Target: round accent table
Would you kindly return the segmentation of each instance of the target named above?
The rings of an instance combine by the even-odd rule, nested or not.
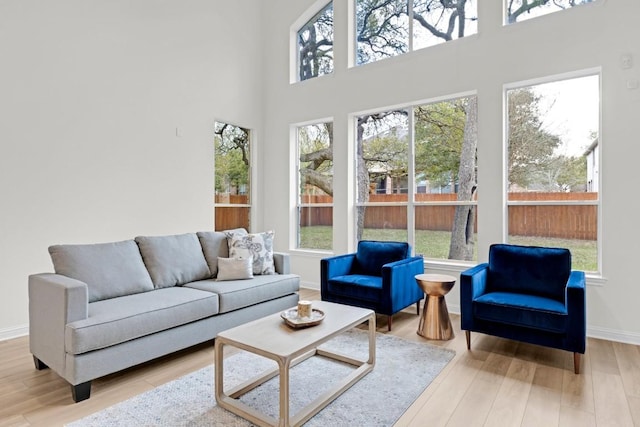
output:
[[[452,289],[456,281],[456,277],[440,274],[420,274],[415,276],[416,282],[426,294],[422,316],[420,319],[417,334],[427,339],[442,340],[449,340],[453,338],[454,334],[444,296]]]

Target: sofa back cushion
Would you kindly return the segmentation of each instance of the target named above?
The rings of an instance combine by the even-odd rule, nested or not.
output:
[[[362,240],[358,244],[355,260],[352,273],[374,276],[381,276],[382,272],[382,265],[401,260],[407,258],[410,251],[409,243],[403,242],[375,241]]]
[[[571,255],[569,249],[559,248],[551,248],[502,244],[495,244],[490,247],[489,258],[488,283],[488,290],[494,292],[510,292],[535,295],[551,298],[560,301],[564,301],[565,289],[571,270]]]
[[[186,234],[163,236],[139,236],[134,239],[139,247],[145,264],[153,282],[155,288],[164,288],[184,284],[192,281],[208,279],[212,276],[206,261],[198,238],[194,232]]]
[[[197,236],[199,240],[208,266],[212,276],[216,278],[218,271],[218,258],[228,258],[229,254],[226,234],[223,232],[210,231],[208,232],[198,232]]]
[[[229,250],[227,237],[227,233],[232,232],[238,234],[248,234],[244,228],[239,228],[237,229],[222,231],[210,231],[198,232],[196,233],[200,243],[204,255],[212,277],[217,277],[218,269],[218,258],[229,258]]]
[[[63,275],[83,282],[87,284],[89,302],[97,301],[132,294],[148,291],[154,289],[150,276],[144,264],[137,245],[133,240],[109,243],[78,245],[56,245],[49,247],[55,273]]]

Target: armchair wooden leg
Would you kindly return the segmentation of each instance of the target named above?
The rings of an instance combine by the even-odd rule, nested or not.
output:
[[[573,357],[574,355],[574,370],[575,374],[579,374],[580,372],[580,363],[581,359],[580,358],[580,353],[574,352]]]
[[[465,330],[465,334],[466,338],[467,349],[470,350],[470,332],[469,330]]]
[[[416,302],[417,315],[419,316],[420,314],[420,301]]]
[[[389,315],[388,318],[388,331],[390,332],[392,328],[392,315]]]

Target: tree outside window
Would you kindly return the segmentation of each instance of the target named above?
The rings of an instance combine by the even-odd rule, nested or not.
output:
[[[475,97],[466,97],[357,117],[357,194],[357,239],[415,241],[415,252],[433,259],[473,260],[477,258],[475,249],[476,217],[476,187],[477,105]]]
[[[505,15],[505,23],[511,24],[544,15],[560,11],[584,4],[595,2],[597,0],[537,0],[533,1],[529,0],[506,0]]]
[[[327,74],[333,73],[333,2],[330,2],[300,29],[297,33],[298,59],[299,79],[301,81]]]
[[[356,0],[356,65],[360,65],[463,37],[477,33],[477,8],[476,1],[470,0]]]
[[[299,195],[297,204],[298,220],[298,248],[322,250],[330,250],[333,245],[332,225],[333,221],[333,125],[330,121],[311,125],[297,127],[298,169],[298,177]]]
[[[215,211],[215,230],[223,230],[241,227],[249,230],[250,213],[250,133],[248,129],[217,121],[214,126],[215,191],[214,207]]]
[[[572,251],[573,268],[593,272],[598,271],[598,225],[599,195],[598,190],[599,168],[598,150],[599,108],[599,77],[595,75],[511,89],[507,91],[508,137],[507,154],[508,228],[508,240],[512,243],[529,245],[567,247]]]

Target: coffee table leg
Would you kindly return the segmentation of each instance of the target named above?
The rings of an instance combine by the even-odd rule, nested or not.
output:
[[[216,339],[214,343],[214,386],[215,398],[218,403],[222,400],[223,394],[224,385],[223,380],[223,348],[224,344],[220,340]]]
[[[289,377],[290,365],[291,359],[287,358],[278,361],[280,376],[280,393],[279,397],[280,415],[280,425],[285,426],[289,426],[289,418],[290,414],[289,409],[289,384],[290,386]]]

